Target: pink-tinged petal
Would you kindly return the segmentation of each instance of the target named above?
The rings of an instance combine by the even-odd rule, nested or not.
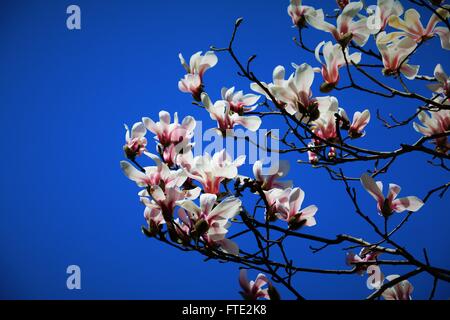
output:
[[[249,283],[247,275],[247,269],[240,269],[239,278],[239,283],[241,287],[244,291],[249,292],[251,289],[249,285]]]
[[[190,216],[192,220],[196,220],[200,217],[202,210],[193,202],[189,200],[181,200],[183,201],[178,201],[177,204],[178,205],[189,213],[189,218]]]
[[[404,280],[387,289],[382,293],[383,298],[386,300],[411,300],[411,295],[413,290],[413,286],[411,284],[408,280]],[[391,275],[386,277],[387,281],[392,281],[400,277],[398,276],[400,275]]]
[[[185,130],[186,131],[190,132],[194,130],[196,125],[196,122],[194,118],[190,116],[186,116],[183,120],[181,125]]]
[[[131,180],[135,182],[138,186],[143,187],[147,186],[147,182],[148,178],[144,173],[136,169],[136,168],[126,161],[121,161],[120,164],[122,170],[127,177]]]
[[[294,188],[290,194],[289,197],[289,211],[291,215],[293,215],[297,214],[303,202],[305,195],[305,194],[303,190],[299,188]]]
[[[315,15],[307,15],[305,16],[308,23],[310,25],[314,28],[320,30],[328,32],[332,32],[336,30],[336,27],[329,23],[325,21],[324,14],[322,9],[317,9]]]
[[[185,197],[190,200],[192,200],[197,199],[201,192],[201,188],[199,187],[195,187],[197,188],[191,189],[185,192]]]
[[[181,221],[186,225],[191,225],[191,221],[188,214],[184,209],[180,208],[179,208],[178,212],[178,216]]]
[[[364,173],[361,177],[360,179],[362,184],[364,188],[378,203],[382,205],[384,201],[384,197],[380,188],[375,182],[372,177],[371,178],[368,174]]]
[[[443,69],[441,64],[437,64],[434,70],[434,75],[437,81],[442,82],[440,83],[444,83],[449,80],[447,79],[449,78],[445,71]]]
[[[219,203],[210,213],[208,217],[208,221],[213,220],[215,221],[220,220],[226,220],[232,218],[238,214],[240,209],[241,204],[241,200],[238,199],[233,197],[228,197]]]
[[[448,50],[450,50],[450,30],[446,27],[436,27],[434,31],[439,36],[441,43],[442,48]]]
[[[143,117],[142,120],[142,121],[147,129],[148,130],[153,133],[156,134],[158,134],[160,131],[156,123],[151,119],[147,117]]]
[[[294,77],[294,82],[296,87],[300,92],[304,92],[308,94],[309,94],[310,90],[311,87],[314,80],[314,72],[311,66],[305,63],[303,63],[296,69]]]
[[[280,66],[275,67],[273,71],[273,83],[276,84],[281,84],[281,82],[285,80],[285,69],[283,66],[279,65]]]
[[[354,266],[354,263],[358,262],[362,262],[363,261],[360,256],[351,252],[348,252],[346,256],[346,264],[349,266]]]
[[[260,290],[264,285],[268,284],[269,280],[267,278],[263,273],[259,273],[256,278],[255,281],[254,286]]]
[[[208,239],[214,242],[218,242],[224,239],[228,231],[225,227],[216,223],[209,227],[207,234],[208,238]]]
[[[400,69],[401,73],[409,80],[413,80],[417,75],[420,68],[420,66],[418,65],[411,65],[407,64],[407,61],[405,61]]]
[[[407,196],[409,197],[400,198],[393,201],[392,204],[393,209],[397,212],[402,212],[406,210],[415,212],[419,210],[423,205],[423,201],[418,198],[414,196]]]
[[[169,126],[167,125],[169,125],[171,121],[171,117],[169,113],[166,111],[163,110],[159,112],[159,116],[161,124]]]
[[[306,221],[305,225],[309,227],[316,225],[316,220],[314,217],[318,209],[316,205],[311,205],[301,210],[301,214],[300,219],[306,219]]]
[[[395,199],[400,192],[401,191],[401,187],[395,184],[389,184],[389,189],[387,197],[391,202]]]
[[[233,241],[228,239],[224,239],[219,241],[220,248],[226,253],[237,256],[239,256],[239,246]]]
[[[295,101],[297,98],[296,94],[291,90],[286,87],[282,86],[274,85],[270,90],[276,99],[285,103],[288,103],[292,101]]]
[[[146,135],[146,128],[144,124],[142,122],[138,122],[134,124],[131,131],[131,138],[140,138]]]
[[[244,127],[253,132],[257,131],[259,128],[262,122],[261,118],[257,116],[239,116],[236,114],[234,114],[235,118],[234,119],[232,118],[236,123],[240,124]]]
[[[251,106],[257,103],[260,98],[260,96],[259,95],[251,94],[247,94],[242,97],[242,102],[247,106]]]

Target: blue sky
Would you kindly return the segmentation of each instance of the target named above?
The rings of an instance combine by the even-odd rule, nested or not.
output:
[[[0,168],[2,172],[0,211],[0,298],[36,299],[238,299],[238,267],[232,264],[206,263],[197,253],[182,253],[143,236],[140,231],[143,209],[137,198],[137,187],[123,176],[118,163],[123,157],[123,123],[132,124],[143,116],[156,118],[159,110],[178,111],[181,116],[191,115],[212,127],[214,123],[206,113],[193,106],[189,96],[178,91],[177,82],[184,73],[177,56],[180,51],[187,57],[199,50],[206,51],[210,45],[226,46],[235,18],[245,17],[235,45],[238,53],[244,62],[253,53],[259,55],[254,62],[255,73],[263,80],[270,81],[273,67],[280,64],[289,70],[291,62],[317,64],[312,56],[296,47],[292,40],[295,32],[286,13],[287,1],[177,1],[77,1],[82,13],[82,30],[70,31],[66,28],[66,7],[73,2],[56,1],[3,1],[0,13],[0,115],[2,123]],[[318,204],[318,225],[306,231],[313,234],[332,237],[343,232],[378,240],[354,212],[341,183],[329,180],[325,172],[293,164],[289,177],[306,192],[305,205]],[[447,200],[433,197],[395,238],[420,257],[423,247],[427,248],[432,264],[449,269],[447,225],[449,221]],[[384,183],[395,182],[403,187],[402,194],[424,196],[428,190],[448,181],[448,174],[425,163],[430,158],[417,154],[412,157],[399,159],[383,178]],[[303,295],[309,298],[363,298],[369,294],[364,278],[357,276],[329,276],[305,274],[298,276],[295,283]],[[334,93],[348,113],[369,108],[374,116],[377,107],[385,114],[392,112],[400,118],[413,112],[418,106],[406,99],[388,101],[354,91]],[[413,142],[420,137],[410,126],[388,132],[373,116],[366,137],[355,144],[383,150],[395,148],[403,141]],[[294,258],[305,267],[345,268],[343,250],[331,248],[314,255],[308,250],[309,242],[297,241],[288,244]],[[249,91],[249,83],[236,76],[236,67],[228,56],[220,54],[218,66],[206,73],[207,90],[214,99],[218,99],[221,86],[232,86]],[[438,61],[449,71],[449,53],[440,50],[439,40],[433,39],[411,62],[421,64],[421,74],[431,74]],[[78,264],[82,271],[82,289],[70,291],[66,287],[66,266]],[[415,298],[427,298],[433,280],[424,274],[412,279]],[[376,214],[374,201],[356,183],[363,208],[381,223]],[[321,40],[330,39],[329,35],[309,29],[304,40],[313,47]],[[450,296],[449,285],[440,283],[435,296],[446,299]],[[368,167],[355,166],[346,168],[347,173],[357,176]],[[265,120],[262,128],[279,128],[280,122]],[[430,95],[423,83],[410,86],[423,94]],[[320,81],[315,81],[313,91],[319,95]],[[408,270],[385,268],[387,274]],[[281,290],[282,297],[292,298],[285,290]],[[251,168],[247,164],[242,173],[249,174]],[[327,1],[327,10],[335,4]],[[317,5],[317,0],[304,3]]]

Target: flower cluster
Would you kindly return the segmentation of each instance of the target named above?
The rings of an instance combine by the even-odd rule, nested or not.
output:
[[[325,167],[332,178],[343,181],[357,212],[371,224],[383,242],[391,243],[387,222],[394,213],[409,212],[405,220],[424,205],[424,201],[415,196],[398,197],[401,187],[390,182],[387,194],[383,193],[383,183],[372,178],[386,171],[398,155],[408,152],[407,147],[418,151],[426,141],[434,142],[436,150],[426,149],[427,153],[443,158],[449,151],[448,133],[450,129],[450,79],[440,63],[435,66],[434,77],[418,75],[420,65],[410,64],[414,54],[425,41],[439,37],[442,48],[450,51],[450,29],[442,25],[450,16],[449,6],[439,5],[424,26],[416,9],[405,10],[399,0],[378,0],[376,8],[366,7],[363,1],[338,0],[334,23],[328,22],[329,15],[298,0],[290,0],[287,12],[300,35],[297,44],[315,55],[317,63],[292,63],[291,73],[279,64],[273,70],[271,83],[259,81],[250,69],[251,56],[245,69],[231,48],[240,20],[236,23],[230,47],[191,55],[189,65],[180,53],[178,57],[187,74],[178,82],[178,89],[193,96],[194,104],[209,115],[216,131],[224,140],[234,136],[234,129],[239,126],[253,132],[260,128],[263,116],[280,115],[289,127],[284,136],[275,138],[289,149],[270,150],[274,153],[292,152],[307,155],[312,167]],[[318,207],[314,205],[303,206],[306,192],[288,179],[290,163],[281,159],[275,169],[265,173],[262,156],[253,163],[253,177],[246,177],[239,173],[246,160],[246,155],[233,156],[221,148],[194,156],[195,144],[192,140],[197,123],[193,116],[186,116],[180,123],[177,112],[172,116],[166,111],[159,111],[159,122],[145,117],[130,128],[126,125],[124,150],[127,161],[119,162],[123,173],[140,187],[139,200],[144,206],[144,218],[147,224],[143,229],[144,234],[186,250],[195,250],[215,259],[244,262],[245,267],[255,263],[269,272],[275,282],[290,284],[294,269],[282,247],[285,236],[294,235],[325,243],[322,248],[349,239],[363,249],[358,253],[347,253],[346,264],[354,268],[345,273],[365,274],[373,266],[378,266],[379,256],[389,250],[376,244],[369,244],[364,240],[344,235],[329,239],[298,232],[300,228],[315,226]],[[355,89],[384,97],[418,98],[424,104],[408,121],[396,122],[398,126],[411,123],[417,117],[420,123],[414,121],[413,128],[423,136],[416,144],[391,152],[379,152],[351,145],[348,141],[363,141],[372,115],[368,109],[355,109],[352,118],[331,93],[347,89]],[[363,215],[356,201],[356,191],[349,186],[346,176],[333,170],[330,166],[359,161],[388,162],[382,169],[370,170],[359,178],[363,187],[376,201],[376,211],[385,219],[385,233],[381,232],[368,216]],[[214,51],[228,51],[239,66],[241,75],[251,81],[250,89],[258,94],[246,93],[233,87],[222,87],[218,100],[205,88],[204,73],[219,62]],[[246,269],[241,269],[239,279],[243,299],[279,299],[278,292],[263,272],[253,281],[248,281]],[[410,300],[413,287],[408,280],[398,281],[398,275],[390,275],[378,282],[379,287],[387,280],[396,282],[381,293],[385,300]],[[322,41],[310,49],[304,45],[301,33],[307,26],[329,34],[331,40]],[[410,91],[403,78],[427,80],[432,96],[428,98]],[[236,238],[250,232],[254,234],[260,248],[257,253],[248,252]],[[380,93],[356,83],[351,72],[359,72],[387,92]],[[272,244],[279,246],[286,265],[271,260],[268,256]],[[240,198],[248,194],[258,197],[252,214],[244,207],[248,204]],[[392,88],[375,77],[398,79],[404,91]],[[148,151],[147,132],[154,134],[156,155]],[[283,233],[279,240],[270,240],[270,233]],[[288,276],[278,277],[277,269],[284,269]],[[365,67],[377,70],[377,76],[368,74]],[[153,165],[141,166],[140,160],[151,160]],[[377,59],[377,64],[367,64],[365,58]],[[364,47],[371,38],[375,41],[372,48]],[[257,110],[264,106],[270,110],[266,114]],[[290,141],[291,137],[298,138],[299,143]],[[258,230],[266,227],[266,236]]]

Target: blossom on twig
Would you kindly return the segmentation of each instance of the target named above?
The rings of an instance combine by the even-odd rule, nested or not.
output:
[[[269,281],[265,275],[261,273],[258,274],[255,281],[249,281],[247,275],[247,269],[240,269],[239,282],[242,289],[241,294],[245,300],[257,300],[258,298],[262,298],[270,300],[269,294],[267,288],[262,289],[265,285],[269,284]]]
[[[377,202],[377,207],[378,211],[381,215],[385,217],[389,217],[394,211],[396,212],[411,211],[416,212],[423,206],[424,202],[415,196],[410,196],[402,198],[397,199],[398,193],[399,195],[401,189],[399,185],[393,184],[389,184],[389,189],[387,197],[384,196],[382,192],[383,188],[383,185],[381,181],[375,182],[372,177],[365,173],[361,177],[361,182],[363,186],[366,190]]]
[[[179,57],[180,61],[187,73],[178,83],[178,86],[181,92],[191,93],[193,97],[196,101],[200,101],[200,96],[203,91],[203,76],[206,71],[210,68],[214,67],[218,61],[217,57],[213,51],[208,51],[203,56],[201,50],[191,56],[189,66],[186,62],[182,54],[180,52]]]

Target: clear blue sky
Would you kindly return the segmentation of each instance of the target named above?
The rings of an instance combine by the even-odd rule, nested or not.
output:
[[[167,298],[202,299],[238,299],[238,267],[232,264],[206,263],[197,253],[182,253],[143,236],[140,231],[143,209],[137,198],[137,187],[123,176],[119,166],[124,134],[123,123],[132,124],[143,116],[156,118],[160,109],[179,112],[180,116],[191,115],[214,126],[208,115],[191,105],[189,96],[178,91],[176,82],[184,73],[177,56],[180,51],[186,56],[211,45],[226,46],[235,19],[241,16],[246,18],[235,44],[243,61],[252,54],[258,54],[253,67],[262,80],[270,80],[273,67],[281,63],[289,69],[291,62],[316,64],[314,57],[298,49],[292,41],[295,31],[286,12],[288,1],[131,1],[76,1],[82,12],[82,31],[68,31],[65,24],[67,6],[74,2],[56,1],[3,1],[0,13],[0,115],[2,122],[0,140],[3,150],[0,160],[1,175],[0,228],[0,298],[51,299],[105,298],[116,299],[162,299]],[[294,164],[290,176],[306,193],[305,205],[318,204],[317,226],[306,230],[313,234],[332,237],[343,232],[377,240],[355,213],[340,183],[329,181],[325,172]],[[437,266],[449,268],[448,201],[433,197],[395,238],[420,257],[423,247],[428,248],[430,259]],[[427,190],[449,181],[447,174],[426,164],[427,157],[416,155],[411,158],[399,160],[383,178],[384,183],[395,182],[403,187],[402,194],[424,196]],[[371,293],[365,286],[365,278],[357,276],[328,276],[307,274],[298,276],[295,283],[306,298],[362,298]],[[401,117],[413,112],[417,106],[407,100],[387,101],[352,91],[335,94],[348,113],[369,108],[374,116],[376,108]],[[356,144],[382,150],[395,148],[403,141],[412,142],[420,137],[410,126],[387,132],[373,116],[366,138]],[[343,251],[332,247],[313,256],[308,250],[309,242],[298,241],[288,244],[294,258],[305,267],[345,268]],[[249,84],[236,76],[234,63],[225,55],[219,55],[219,64],[205,75],[208,91],[214,99],[218,98],[222,86],[233,86],[249,91]],[[411,62],[422,64],[421,73],[431,75],[436,62],[441,62],[450,73],[449,54],[441,49],[436,38]],[[78,264],[82,271],[82,290],[66,290],[66,266]],[[427,298],[433,280],[424,274],[412,279],[415,298]],[[356,183],[363,208],[377,220],[374,201]],[[328,34],[307,30],[305,41],[313,46],[323,39],[331,39]],[[436,296],[445,299],[450,297],[450,286],[440,283]],[[346,167],[347,174],[360,175],[364,167]],[[265,121],[263,128],[277,127],[279,123]],[[421,84],[415,88],[427,96],[429,91]],[[314,6],[325,1],[304,1]],[[316,81],[313,88],[317,95],[320,81]],[[281,290],[282,297],[291,298],[287,291]],[[392,268],[386,268],[385,274],[396,273]],[[326,1],[329,9],[335,1]],[[248,165],[242,173],[250,173]]]

